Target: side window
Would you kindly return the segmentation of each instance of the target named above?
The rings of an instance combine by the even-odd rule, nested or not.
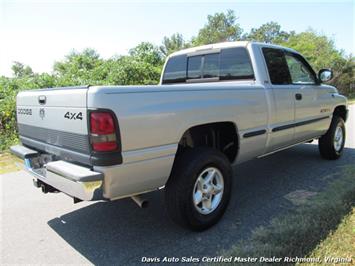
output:
[[[254,75],[252,67],[250,60],[249,55],[246,49],[238,47],[239,48],[232,48],[222,49],[220,55],[220,80],[241,79],[253,79]]]
[[[187,59],[186,55],[178,55],[180,56],[175,56],[170,58],[168,61],[164,72],[162,84],[178,83],[181,83],[186,81],[186,71]]]
[[[289,84],[291,83],[291,79],[287,63],[285,57],[284,53],[282,50],[273,48],[263,48],[262,50],[267,66],[270,78],[272,84],[278,84],[276,85],[285,84]]]
[[[187,76],[188,79],[200,79],[202,76],[202,56],[190,56],[192,57],[188,57]]]
[[[312,71],[301,58],[294,54],[290,53],[286,53],[286,55],[285,55],[290,74],[291,78],[292,84],[314,84],[316,83],[315,78],[312,72]]]

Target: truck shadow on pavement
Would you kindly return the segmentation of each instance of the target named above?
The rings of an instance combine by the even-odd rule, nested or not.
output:
[[[219,255],[223,250],[227,250],[240,240],[248,237],[253,230],[259,226],[268,224],[271,220],[286,211],[296,207],[286,196],[290,193],[299,190],[314,192],[322,191],[328,182],[337,177],[334,173],[340,172],[343,166],[353,164],[355,160],[355,149],[346,148],[343,157],[336,161],[323,160],[319,155],[317,146],[312,144],[305,144],[261,159],[253,160],[236,167],[231,202],[222,220],[215,226],[207,231],[200,233],[191,232],[174,225],[169,219],[165,210],[163,193],[160,191],[147,194],[150,206],[146,209],[139,209],[131,199],[126,199],[114,202],[98,202],[49,221],[48,225],[69,244],[92,263],[101,265],[112,264],[119,265],[138,264],[142,261],[142,257],[177,257],[188,256],[198,257]]]

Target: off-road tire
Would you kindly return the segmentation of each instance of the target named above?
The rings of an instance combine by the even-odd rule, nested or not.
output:
[[[345,125],[344,121],[341,117],[337,116],[333,116],[333,118],[330,127],[325,135],[322,136],[319,140],[319,151],[322,157],[329,160],[335,160],[341,157],[344,147],[346,135],[345,129]],[[341,148],[337,150],[334,143],[335,143],[335,137],[336,131],[339,126],[342,130],[342,141]]]

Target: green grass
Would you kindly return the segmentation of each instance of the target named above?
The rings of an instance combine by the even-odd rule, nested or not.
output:
[[[224,256],[247,257],[271,257],[275,256],[280,258],[291,257],[305,258],[308,254],[312,257],[312,253],[319,243],[335,230],[345,216],[350,213],[355,203],[355,166],[347,166],[342,171],[341,176],[336,180],[331,182],[325,190],[313,196],[302,205],[286,214],[272,220],[269,225],[257,228],[252,234],[249,239],[239,242],[230,250],[225,252]],[[278,265],[283,265],[287,263],[278,263]]]
[[[24,164],[23,163],[23,160],[19,159],[19,158],[14,156],[7,152],[3,152],[5,153],[0,153],[0,174],[3,174],[11,172],[18,171],[22,169],[22,167],[18,165]]]
[[[353,207],[352,212],[347,216],[343,220],[336,230],[329,235],[325,240],[321,242],[318,246],[308,257],[319,257],[324,258],[328,257],[339,258],[352,258],[352,263],[355,263],[355,256],[354,258],[355,250],[355,207]],[[302,265],[317,265],[319,264],[299,264]]]

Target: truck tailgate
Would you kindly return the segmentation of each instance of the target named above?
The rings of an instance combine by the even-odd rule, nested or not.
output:
[[[67,88],[60,88],[36,90],[20,92],[17,97],[17,114],[18,128],[21,141],[29,146],[33,143],[48,144],[58,147],[65,148],[82,153],[89,154],[89,148],[88,127],[87,118],[87,95],[88,87],[71,87]],[[41,147],[47,147],[42,145]]]

